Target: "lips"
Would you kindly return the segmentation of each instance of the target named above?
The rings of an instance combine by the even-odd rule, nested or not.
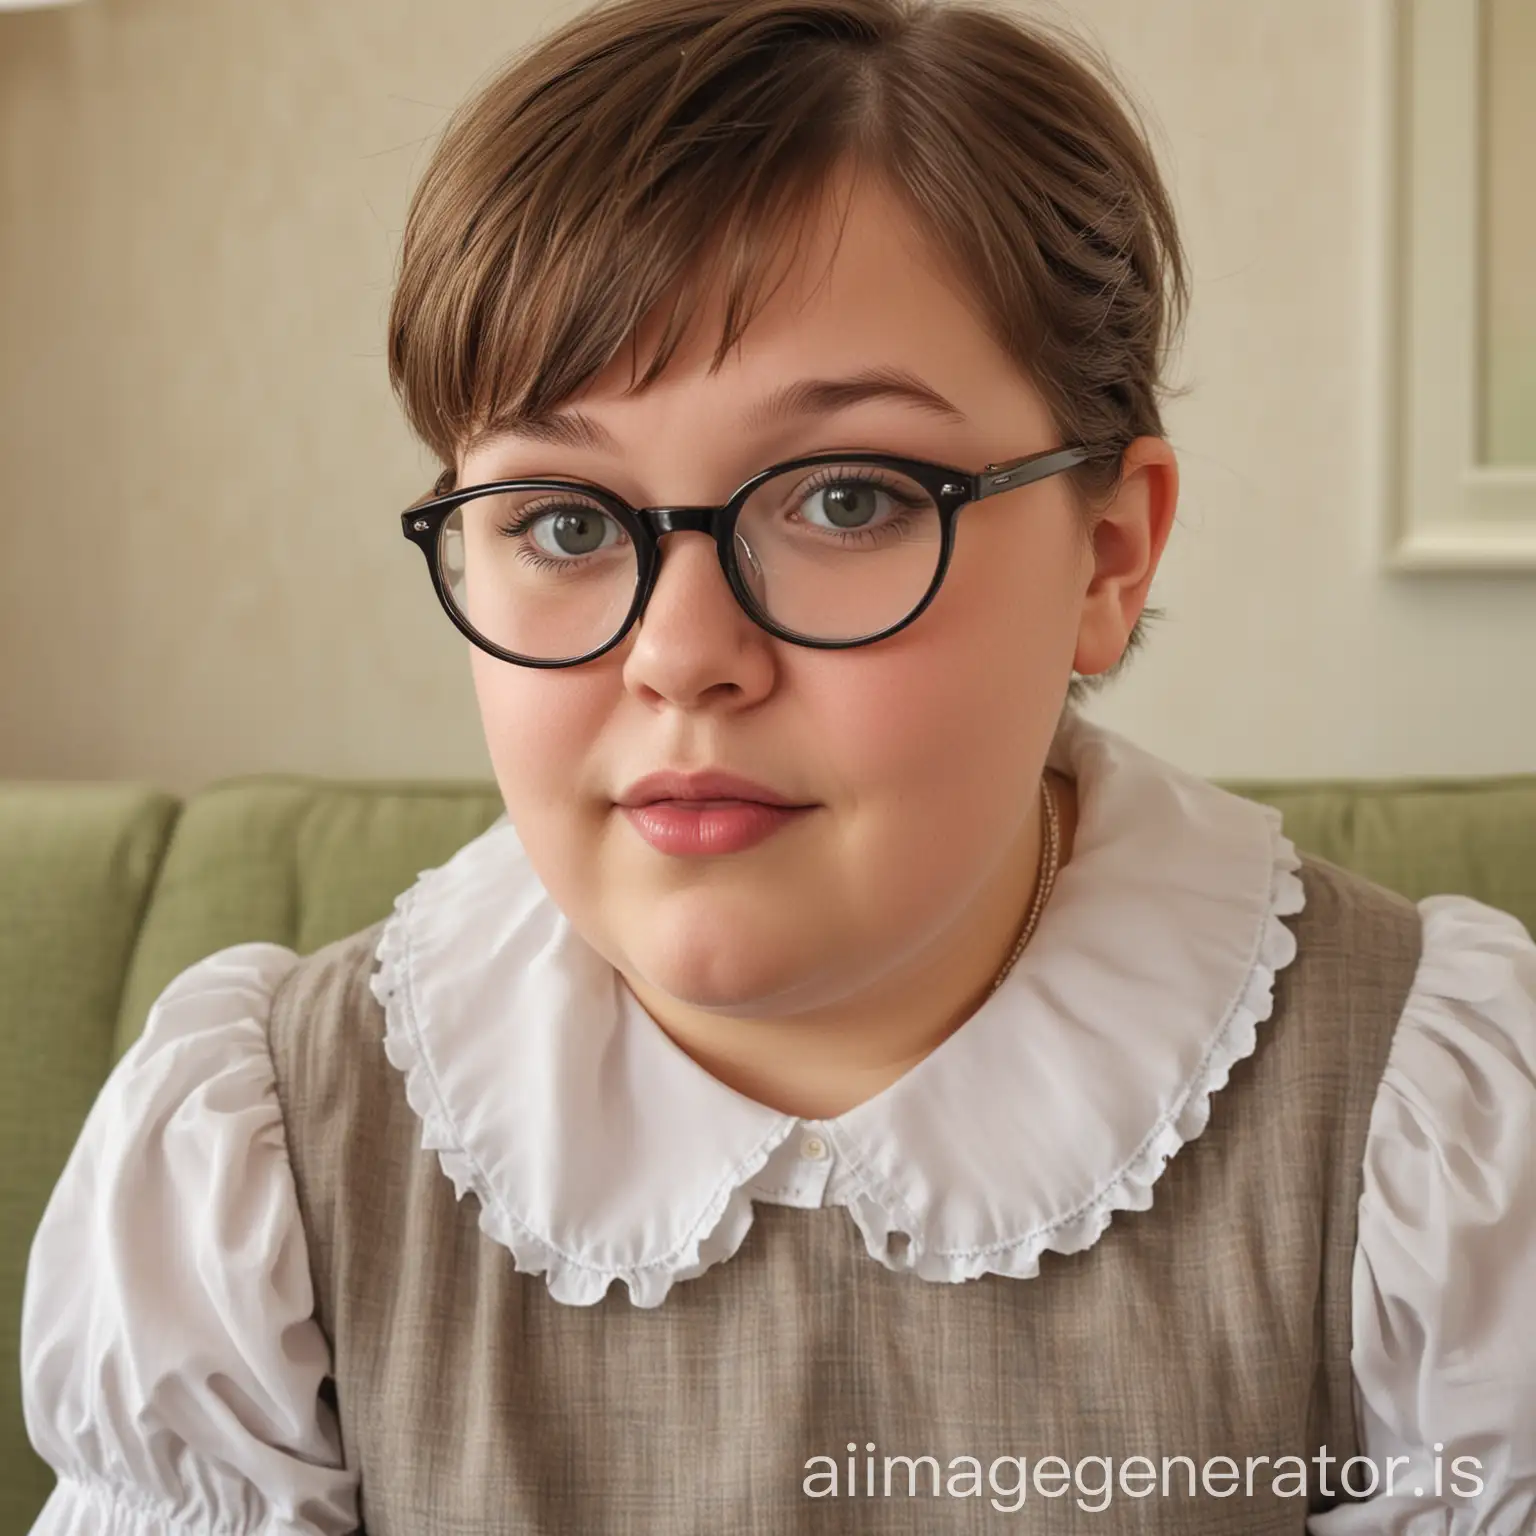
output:
[[[663,801],[680,803],[733,805],[745,802],[784,808],[805,808],[808,803],[795,800],[768,787],[742,776],[715,770],[687,773],[669,770],[646,775],[629,786],[614,803],[622,807],[633,808]]]
[[[691,858],[741,853],[765,841],[780,830],[813,814],[813,808],[783,806],[748,800],[710,801],[667,799],[619,809],[632,828],[654,851],[676,857]]]
[[[615,803],[641,838],[656,851],[678,857],[695,857],[744,852],[808,813],[815,805],[795,800],[753,780],[721,770],[709,770],[690,773],[668,770],[649,774],[629,786]]]

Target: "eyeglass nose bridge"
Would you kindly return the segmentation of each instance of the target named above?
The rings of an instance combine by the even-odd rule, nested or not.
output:
[[[730,556],[744,557],[754,578],[762,580],[762,567],[755,552],[738,536],[728,541],[722,537],[721,520],[731,511],[731,503],[717,505],[700,505],[631,509],[656,540],[667,532],[700,532],[715,539],[723,571],[734,598],[752,620],[763,626],[763,617],[756,613],[742,581],[739,567],[733,572]],[[630,620],[631,627],[640,622],[649,607],[659,573],[659,566],[652,561],[648,575],[642,576],[642,589]]]
[[[720,521],[731,509],[729,503],[720,506],[699,505],[635,509],[638,517],[656,539],[668,532],[698,532],[716,538],[722,561],[726,560],[725,542],[720,539]],[[753,551],[742,543],[742,548],[757,575],[761,576],[761,568]],[[655,577],[654,569],[640,608],[647,608]],[[726,564],[726,574],[734,590],[737,583]]]
[[[656,537],[669,532],[694,531],[712,535],[716,519],[725,511],[725,507],[697,506],[682,506],[640,509],[637,514]]]

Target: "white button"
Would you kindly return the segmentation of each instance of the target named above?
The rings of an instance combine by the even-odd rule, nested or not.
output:
[[[800,1148],[801,1156],[806,1159],[816,1161],[826,1158],[828,1154],[828,1147],[823,1139],[814,1135],[808,1135],[803,1140]]]

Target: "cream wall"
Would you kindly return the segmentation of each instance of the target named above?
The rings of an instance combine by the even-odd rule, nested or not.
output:
[[[92,0],[64,11],[0,15],[0,460],[5,482],[0,574],[0,776],[140,777],[185,790],[218,776],[274,769],[349,775],[486,775],[462,647],[432,600],[418,554],[400,539],[396,511],[427,486],[428,462],[409,440],[387,388],[381,336],[405,200],[449,108],[523,40],[576,7],[539,0]],[[1183,510],[1153,596],[1171,615],[1096,715],[1208,775],[1536,771],[1536,577],[1385,577],[1376,568],[1381,114],[1377,0],[1075,0],[1059,8],[1089,25],[1152,106],[1194,262],[1195,304],[1182,370],[1192,390],[1170,413],[1184,475]]]

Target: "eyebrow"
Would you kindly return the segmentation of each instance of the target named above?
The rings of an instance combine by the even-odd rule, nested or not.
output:
[[[774,425],[811,416],[832,414],[875,399],[895,399],[955,423],[969,419],[949,400],[915,374],[899,367],[871,367],[843,377],[803,379],[778,387],[749,409],[741,420],[744,431],[759,432]],[[617,440],[594,418],[576,409],[559,409],[533,416],[511,417],[478,433],[465,448],[466,455],[503,433],[572,449],[617,452]]]

